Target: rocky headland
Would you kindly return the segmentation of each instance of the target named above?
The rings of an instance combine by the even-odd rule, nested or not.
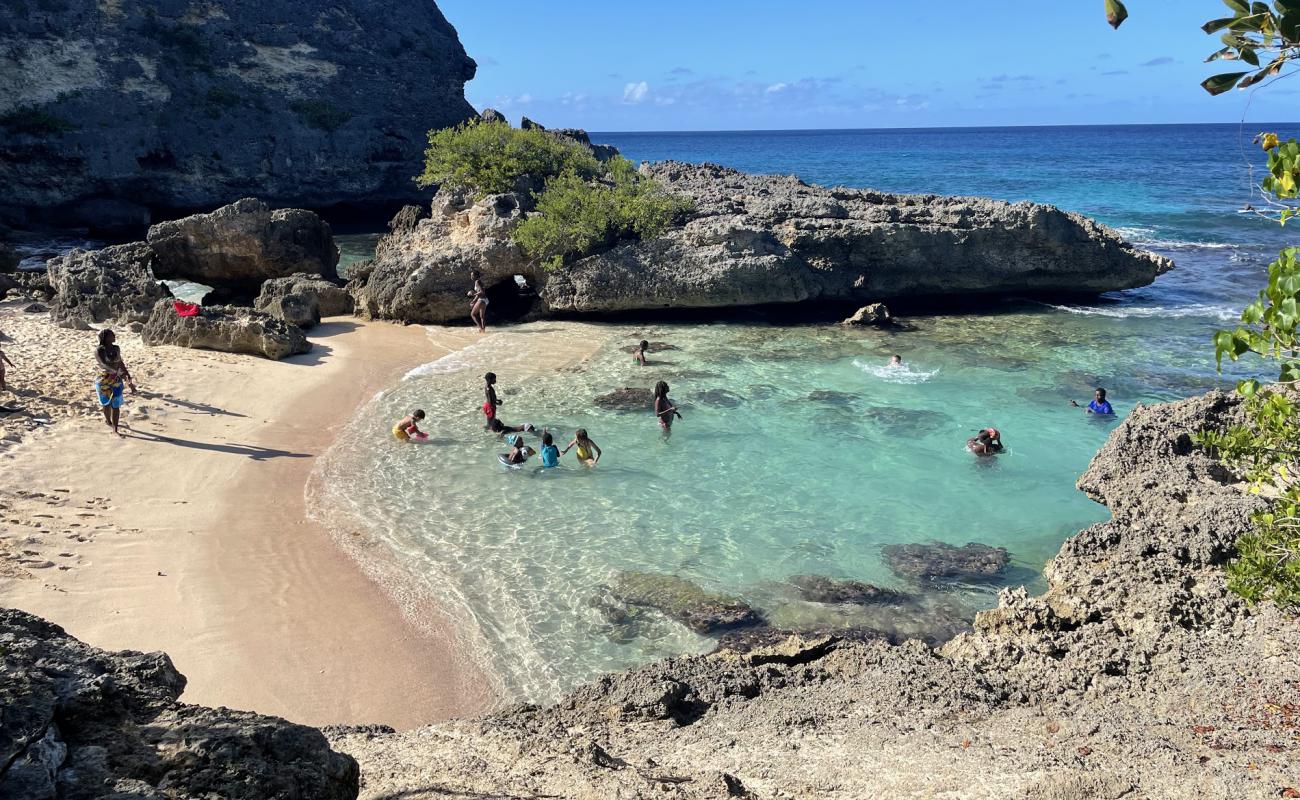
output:
[[[1273,798],[1295,796],[1300,745],[1300,626],[1269,604],[1250,608],[1226,589],[1222,568],[1260,502],[1233,474],[1192,444],[1191,434],[1241,419],[1237,397],[1216,393],[1179,402],[1133,410],[1078,481],[1081,491],[1109,508],[1113,517],[1069,539],[1044,571],[1049,589],[1039,597],[1011,588],[965,632],[936,650],[916,641],[896,644],[860,633],[770,631],[765,637],[723,638],[713,655],[669,659],[581,687],[550,707],[525,706],[403,733],[375,726],[326,729],[331,748],[357,759],[361,797],[629,797],[754,798],[913,796],[1060,798],[1189,797]],[[182,682],[162,655],[104,654],[23,613],[0,614],[0,637],[7,673],[28,676],[9,685],[0,735],[7,748],[0,788],[36,786],[30,797],[97,796],[352,797],[351,761],[326,749],[316,733],[255,715],[182,706],[173,700]],[[932,574],[915,563],[948,559],[970,573],[994,571],[1001,558],[978,547],[907,552],[900,568]],[[660,597],[664,584],[628,574],[613,591],[632,603],[700,605],[689,586]],[[894,602],[864,586],[836,586],[810,576],[800,584],[828,602]],[[706,598],[734,623],[749,622],[746,610],[723,598]],[[682,624],[703,625],[683,605]]]
[[[1112,231],[1079,214],[1029,202],[1011,203],[975,198],[888,194],[869,190],[818,187],[788,176],[753,175],[714,165],[667,162],[642,166],[642,172],[695,205],[684,221],[654,239],[627,241],[549,272],[527,257],[510,234],[531,211],[528,197],[518,194],[490,195],[477,200],[461,192],[439,192],[430,209],[410,206],[394,217],[371,262],[355,269],[351,286],[360,316],[424,323],[441,323],[466,317],[465,291],[470,269],[482,272],[498,314],[595,314],[710,309],[819,303],[849,307],[896,298],[941,298],[972,303],[987,297],[1089,295],[1146,285],[1173,266],[1167,258],[1134,248]],[[514,276],[524,276],[532,292],[521,298]]]
[[[218,3],[62,0],[11,4],[0,18],[0,125],[0,223],[18,229],[47,225],[131,231],[184,212],[210,209],[253,193],[275,206],[334,207],[389,212],[398,205],[429,196],[414,185],[428,131],[476,117],[462,90],[477,68],[434,3],[364,2],[353,0],[329,4],[235,0]]]

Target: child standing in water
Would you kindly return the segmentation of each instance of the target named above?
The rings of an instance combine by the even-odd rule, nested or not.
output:
[[[642,340],[633,352],[634,363],[635,362],[642,366],[646,366],[648,362],[646,356],[649,345],[648,341]]]
[[[659,380],[654,389],[654,412],[658,419],[665,440],[671,436],[671,427],[674,416],[680,420],[682,416],[668,396],[669,387],[667,383]]]
[[[585,428],[578,428],[575,434],[575,438],[561,451],[561,455],[567,454],[571,448],[577,447],[576,456],[580,462],[589,466],[596,466],[602,454],[601,450],[595,442],[590,439]]]
[[[496,416],[496,410],[502,404],[497,395],[495,388],[497,377],[492,371],[485,374],[485,382],[484,386],[485,400],[482,409],[485,415],[487,422],[485,428],[490,430],[492,421]]]
[[[428,437],[418,427],[418,423],[424,419],[426,415],[423,409],[417,409],[411,414],[403,418],[393,427],[392,432],[395,438],[400,441],[409,441],[413,438],[423,439]]]
[[[552,435],[548,430],[542,433],[542,443],[540,451],[541,459],[543,468],[548,468],[557,467],[559,463],[560,452],[558,448],[554,443]]]

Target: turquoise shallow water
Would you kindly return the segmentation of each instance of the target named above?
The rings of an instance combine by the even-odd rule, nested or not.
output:
[[[1001,584],[1041,588],[1040,570],[1066,537],[1107,515],[1073,486],[1117,421],[1091,418],[1067,405],[1106,385],[1121,419],[1138,403],[1177,399],[1232,382],[1242,371],[1216,376],[1208,341],[1212,330],[1229,324],[1262,283],[1266,264],[1288,237],[1274,225],[1235,211],[1249,198],[1248,154],[1234,125],[1134,128],[605,135],[632,157],[713,160],[752,170],[794,172],[811,180],[905,191],[945,191],[1052,202],[1097,216],[1136,242],[1173,257],[1179,266],[1152,286],[1067,306],[1006,299],[978,314],[914,317],[915,331],[889,334],[810,325],[717,324],[599,325],[540,323],[492,330],[467,350],[420,369],[364,407],[319,467],[315,507],[342,525],[363,526],[410,581],[403,587],[436,597],[507,699],[541,701],[598,674],[670,654],[708,650],[714,643],[662,618],[615,625],[592,602],[622,569],[670,573],[748,600],[781,627],[869,626],[907,634],[932,633],[992,602]],[[565,445],[576,426],[585,426],[607,453],[598,468],[505,471],[495,459],[506,446],[482,431],[481,374],[499,374],[505,422],[551,426]],[[907,586],[881,562],[882,545],[935,540],[1008,547],[1013,567],[996,583],[943,588]],[[857,579],[920,593],[921,612],[819,605],[800,601],[788,578],[806,572]],[[622,386],[648,386],[667,379],[685,415],[665,445],[652,415],[599,410],[592,398]],[[394,442],[388,428],[416,406],[428,410],[433,440],[418,446]],[[962,446],[976,428],[1000,427],[1009,451],[992,461],[977,461]],[[526,353],[585,347],[590,357],[536,377]],[[676,346],[638,369],[624,349],[642,337]],[[343,237],[349,260],[364,257],[374,239]],[[905,371],[883,368],[895,351],[905,359]],[[1182,154],[1179,170],[1163,161],[1172,150]]]

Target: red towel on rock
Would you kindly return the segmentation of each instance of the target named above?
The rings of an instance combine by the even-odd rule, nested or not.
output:
[[[196,304],[178,300],[172,301],[177,316],[186,317],[198,316],[200,312],[200,306]]]

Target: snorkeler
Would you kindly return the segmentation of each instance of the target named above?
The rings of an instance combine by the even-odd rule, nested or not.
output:
[[[967,450],[978,456],[991,456],[1003,451],[1004,447],[1000,439],[1000,432],[995,428],[986,428],[979,431],[976,437],[967,440]]]
[[[418,409],[411,414],[403,418],[393,427],[392,432],[395,438],[400,441],[408,441],[413,438],[421,440],[427,439],[427,435],[418,429],[418,423],[424,419],[426,415],[424,410]]]
[[[1102,415],[1115,415],[1113,408],[1107,399],[1107,394],[1104,388],[1098,387],[1095,391],[1094,399],[1085,407],[1086,413]],[[1080,406],[1075,400],[1070,400],[1071,406],[1078,408]]]
[[[668,396],[669,387],[667,383],[659,380],[654,389],[654,411],[663,432],[663,439],[671,437],[671,428],[674,416],[680,420],[682,416]]]
[[[642,340],[633,352],[633,360],[641,366],[647,366],[648,362],[646,356],[649,346],[648,341]]]
[[[578,428],[575,434],[575,438],[561,451],[561,455],[567,454],[571,448],[577,447],[576,454],[579,461],[589,466],[596,466],[603,452],[594,441],[590,439],[585,428]]]

